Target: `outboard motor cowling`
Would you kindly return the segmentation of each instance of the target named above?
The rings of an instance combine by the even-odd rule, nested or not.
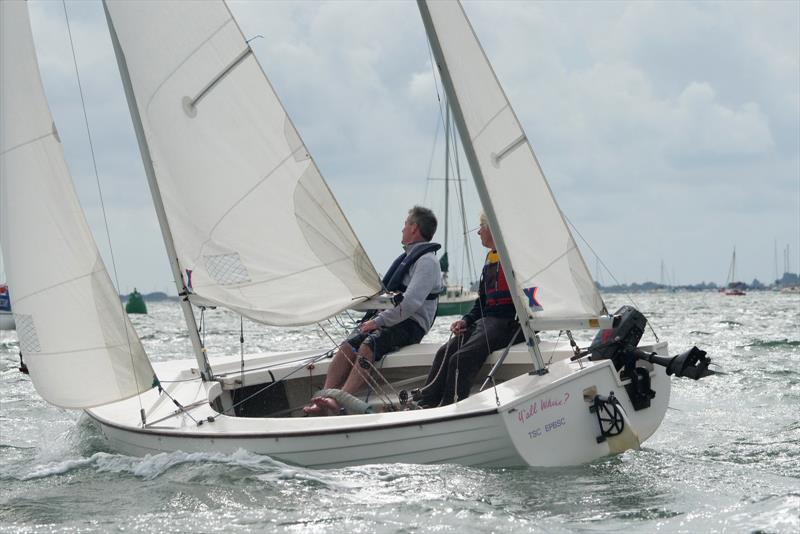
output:
[[[599,331],[588,349],[591,354],[590,359],[595,360],[611,359],[618,371],[624,367],[625,359],[625,354],[636,348],[643,335],[647,320],[645,316],[634,307],[625,305],[615,312],[614,326],[609,329]]]
[[[617,371],[621,371],[620,378],[631,380],[625,387],[634,409],[639,410],[649,407],[651,399],[655,397],[655,392],[650,387],[651,383],[649,371],[644,368],[636,366],[638,355],[637,345],[643,335],[647,320],[643,314],[631,306],[623,306],[615,312],[615,319],[612,328],[598,332],[588,350],[591,354],[590,359],[595,360],[611,359]]]

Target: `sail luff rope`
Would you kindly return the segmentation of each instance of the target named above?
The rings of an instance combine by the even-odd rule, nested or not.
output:
[[[433,140],[430,158],[429,159],[425,191],[423,199],[423,205],[427,205],[427,199],[432,178],[431,174],[432,172],[433,161],[435,156],[436,150],[436,145],[441,124],[437,116],[436,127]]]
[[[453,145],[453,155],[456,172],[456,182],[458,190],[459,205],[461,218],[464,243],[464,253],[462,259],[461,281],[463,285],[463,274],[465,261],[466,259],[466,268],[470,275],[470,288],[477,276],[472,255],[471,247],[469,241],[469,232],[467,229],[467,221],[463,190],[458,151],[457,132],[455,126],[451,131]]]
[[[617,285],[621,285],[612,272],[599,255],[590,245],[577,228],[564,213],[564,219],[572,228],[575,232],[594,255],[599,264],[603,267],[612,279]],[[649,319],[646,324],[647,324],[655,338],[656,342],[659,342],[659,338]],[[639,308],[638,304],[633,299],[630,294],[626,294],[627,299],[637,308]]]
[[[75,73],[81,101],[82,110],[90,151],[95,179],[97,187],[112,266],[115,284],[115,291],[119,291],[119,281],[114,252],[112,245],[102,189],[99,177],[92,137],[89,125],[83,89],[79,73],[75,49],[66,4],[66,0],[62,0],[68,34]],[[120,310],[123,328],[125,332],[132,372],[137,392],[141,392],[133,356],[133,352],[124,307],[120,304]],[[145,423],[145,414],[140,396],[137,393],[137,397],[143,426]],[[155,375],[156,382],[159,379]]]

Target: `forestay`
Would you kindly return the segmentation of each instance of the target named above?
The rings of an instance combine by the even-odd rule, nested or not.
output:
[[[379,292],[381,281],[226,6],[220,1],[156,3],[150,2],[107,1],[108,12],[123,53],[179,263],[196,302],[223,305],[257,321],[277,325],[304,324],[324,319]]]
[[[64,159],[62,147],[48,108],[39,73],[27,9],[24,0],[3,0],[0,4],[0,163],[0,240],[11,292],[20,347],[35,387],[44,400],[65,408],[88,408],[133,396],[152,387],[154,373],[137,336],[122,309],[121,303],[104,266],[82,212]]]
[[[458,105],[461,109],[467,132],[460,132],[471,140],[480,170],[476,175],[482,175],[488,198],[498,223],[495,233],[501,232],[509,257],[502,263],[513,266],[521,301],[529,304],[535,327],[537,320],[591,318],[605,313],[605,307],[519,122],[490,65],[459,2],[425,2],[449,72]]]

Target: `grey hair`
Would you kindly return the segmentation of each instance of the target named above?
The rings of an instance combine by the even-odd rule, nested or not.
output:
[[[438,225],[437,219],[432,210],[419,206],[414,206],[409,211],[409,222],[417,225],[421,235],[426,241],[430,241],[435,233]]]

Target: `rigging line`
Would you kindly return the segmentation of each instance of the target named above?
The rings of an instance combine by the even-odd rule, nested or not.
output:
[[[427,49],[428,49],[429,57],[436,94],[437,98],[437,102],[441,105],[442,100],[441,95],[439,91],[439,86],[437,82],[436,70],[437,64],[434,59],[430,43],[429,41]],[[441,107],[440,110],[441,113]]]
[[[378,390],[381,388],[377,382],[373,380],[368,371],[366,373],[362,373],[360,367],[355,367],[358,365],[357,362],[360,357],[356,352],[355,355],[354,362],[347,358],[346,359],[361,377],[365,379],[365,383],[372,389],[373,389],[378,397],[384,396],[384,400],[382,400],[386,405],[386,400],[391,406],[391,401],[386,393]],[[340,345],[335,342],[325,329],[321,323],[317,323],[318,325],[334,345],[334,350],[338,349]],[[371,364],[374,370],[374,365]],[[386,380],[384,376],[384,380]]]
[[[445,114],[442,108],[443,104],[448,105],[443,102],[439,89],[439,84],[437,81],[436,68],[438,65],[435,61],[433,57],[431,46],[430,42],[428,42],[428,50],[430,62],[434,84],[435,91],[436,93],[439,112],[439,119],[443,125],[445,120],[444,117]]]
[[[563,331],[562,329],[559,333],[552,350],[550,354],[550,357],[546,365],[550,365],[553,359],[559,343]]]
[[[458,153],[457,128],[453,128],[451,131],[453,139],[453,148],[460,208],[464,243],[464,248],[467,261],[467,268],[470,275],[470,286],[474,282],[476,275],[468,233],[467,226],[467,221],[462,182],[462,178],[460,170],[460,159]],[[462,257],[462,282],[463,276],[464,262]]]
[[[244,316],[240,315],[240,382],[244,387],[245,360],[244,362],[244,345],[243,322],[243,317]]]
[[[363,372],[361,371],[360,364],[358,363],[361,358],[357,351],[353,351],[354,357],[352,360],[346,356],[345,359],[351,366],[351,372],[354,368],[361,378],[362,378],[369,389],[373,390],[384,405],[392,405],[390,397],[385,392],[376,380],[371,377],[369,371]],[[319,326],[327,336],[333,341],[333,339],[327,333],[321,325]],[[373,369],[375,369],[374,365],[368,360],[365,359]],[[385,377],[378,372],[379,375],[388,383]],[[339,346],[338,344],[334,350],[338,350]]]
[[[598,253],[594,250],[578,229],[565,214],[562,213],[563,217],[575,232],[594,255],[596,259],[617,285],[621,285],[612,272],[600,257]],[[659,338],[649,319],[646,324],[648,326],[655,338],[656,342],[659,342]],[[629,294],[625,294],[627,298],[636,308],[640,308],[634,300]]]
[[[384,385],[388,387],[391,391],[393,393],[399,397],[399,393],[394,387],[390,381],[382,374],[380,369],[382,369],[386,358],[384,356],[380,363],[381,367],[379,368],[375,366],[374,362],[368,362],[370,366],[380,378],[384,381]],[[382,386],[380,386],[386,397],[390,400],[389,394],[385,392],[388,390]],[[378,384],[377,379],[375,384]]]
[[[193,408],[197,403],[192,404],[185,407],[177,400],[173,396],[169,394],[169,392],[162,388],[161,390],[173,403],[177,407],[179,412],[184,414],[190,418],[193,422],[199,426],[203,421],[198,422],[189,412],[189,408]],[[165,419],[160,420],[153,423],[154,424]],[[176,415],[175,413],[170,416]]]
[[[206,405],[209,402],[206,400],[201,400],[188,405],[183,406],[169,414],[147,424],[146,427],[151,428],[155,425],[182,413],[186,413],[188,416],[188,411],[195,408]],[[198,421],[193,419],[196,423]]]
[[[339,349],[339,345],[332,337],[327,331],[322,324],[322,323],[318,322],[317,324],[322,331],[325,335],[331,342],[333,344],[334,348],[333,350]]]
[[[345,360],[351,365],[351,373],[353,369],[364,381],[368,388],[374,391],[379,400],[385,405],[392,405],[391,399],[382,388],[377,381],[370,376],[369,370],[362,371],[359,361],[363,359],[357,351],[353,350],[353,354],[354,356],[352,360],[345,354]],[[364,359],[364,361],[368,362],[373,369],[375,369],[374,365],[368,360]],[[386,378],[378,373],[386,382]]]
[[[432,178],[431,176],[432,170],[433,161],[435,156],[436,149],[436,145],[438,138],[440,128],[441,124],[437,116],[436,127],[430,156],[429,161],[425,191],[423,199],[423,205],[427,205],[427,199]]]
[[[375,370],[377,374],[387,382],[385,377],[379,373],[372,362],[362,357],[357,352],[353,361],[348,360],[359,375],[364,381],[368,388],[374,391],[379,400],[386,406],[392,406],[393,404],[389,395],[376,379],[371,376],[371,370]],[[360,361],[365,361],[369,365],[369,369],[363,368],[361,366]]]
[[[257,391],[227,408],[220,413],[227,413],[244,403],[266,391],[277,384],[283,382],[300,370],[314,363],[331,354],[331,351],[327,351],[320,354],[304,360],[301,364],[279,379],[273,381]]]
[[[87,115],[85,100],[78,68],[76,54],[65,0],[61,0],[65,16],[74,68],[81,101],[82,109],[89,145],[93,168],[97,186],[109,250],[114,274],[115,291],[119,291],[119,282],[114,253],[112,245],[102,189],[99,177],[93,143]],[[135,364],[127,316],[124,308],[120,303],[120,312],[122,319],[122,325],[125,331],[132,374],[137,392],[141,391]],[[137,398],[143,425],[145,416],[141,398],[137,393]]]

